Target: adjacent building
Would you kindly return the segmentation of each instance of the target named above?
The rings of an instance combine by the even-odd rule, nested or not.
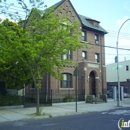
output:
[[[63,14],[64,14],[68,17],[70,21],[76,20],[80,26],[80,31],[81,29],[82,34],[79,40],[83,44],[86,42],[90,43],[89,46],[89,50],[85,47],[81,49],[77,49],[76,51],[72,51],[70,50],[67,55],[62,55],[62,58],[67,59],[65,58],[69,58],[71,59],[77,63],[77,65],[70,65],[64,66],[64,70],[60,72],[63,76],[63,80],[58,80],[53,77],[48,73],[45,74],[42,81],[41,96],[45,100],[47,101],[51,94],[53,99],[59,99],[59,101],[68,95],[74,96],[75,94],[75,88],[76,84],[75,80],[74,71],[76,67],[77,66],[79,70],[78,82],[78,99],[80,100],[84,100],[87,95],[94,95],[96,96],[103,93],[106,93],[106,88],[107,90],[106,83],[106,77],[105,56],[105,51],[104,47],[105,41],[105,34],[107,34],[106,30],[101,27],[99,21],[90,18],[77,13],[70,0],[62,0],[54,5],[55,10],[59,16]],[[26,95],[28,95],[31,97],[35,97],[35,88],[33,88],[33,84],[31,87],[27,87],[25,91]],[[58,8],[60,8],[60,12],[58,12]]]
[[[124,87],[124,91],[126,92],[130,92],[130,60],[125,61],[119,62],[119,78],[120,86],[123,86]],[[107,80],[107,88],[110,89],[115,86],[117,87],[118,86],[117,71],[117,63],[116,63],[117,61],[115,60],[115,63],[110,64],[106,65],[106,72],[107,76],[106,74]]]

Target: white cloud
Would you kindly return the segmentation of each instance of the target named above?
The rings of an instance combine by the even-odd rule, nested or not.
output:
[[[119,48],[121,48],[130,49],[130,40],[126,39],[120,39],[119,42]]]
[[[130,11],[130,2],[127,2],[125,3],[123,8],[126,10]]]
[[[6,18],[4,15],[0,15],[0,19],[3,20],[7,19]]]
[[[1,15],[0,18],[0,23],[6,19],[7,18],[3,15]],[[9,20],[13,22],[17,22],[17,20],[15,20],[8,18]]]
[[[120,26],[124,23],[122,22],[125,22],[128,18],[129,20],[129,16],[124,16],[124,17],[118,20],[117,21],[117,25]]]

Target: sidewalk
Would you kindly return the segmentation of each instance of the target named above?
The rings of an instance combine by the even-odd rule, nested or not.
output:
[[[41,112],[45,114],[46,115],[38,116],[34,116],[34,113],[36,113],[36,107],[26,108],[17,108],[13,109],[13,108],[4,109],[0,109],[0,124],[1,122],[12,121],[28,119],[49,118],[50,117],[63,116],[79,114],[82,114],[90,112],[105,111],[107,111],[113,109],[120,108],[118,107],[117,106],[117,102],[115,102],[111,99],[112,100],[108,100],[108,103],[104,103],[92,104],[82,102],[78,102],[77,107],[77,113],[76,110],[76,106],[75,102],[71,103],[61,103],[53,104],[53,106],[45,107],[43,108],[43,112]],[[122,107],[130,107],[130,99],[126,99],[122,101]]]

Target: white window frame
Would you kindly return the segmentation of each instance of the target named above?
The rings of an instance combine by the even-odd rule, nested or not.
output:
[[[99,53],[95,53],[95,62],[98,63],[100,62]]]
[[[72,74],[68,73],[62,73],[63,77],[63,79],[61,81],[61,87],[59,88],[72,88]]]
[[[97,34],[95,34],[95,44],[99,44],[99,35]]]

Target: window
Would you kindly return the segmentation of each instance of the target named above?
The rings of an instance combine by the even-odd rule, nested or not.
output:
[[[95,44],[99,44],[99,37],[96,33],[95,36]]]
[[[98,27],[99,25],[99,23],[98,22],[94,22],[94,26]]]
[[[82,60],[87,60],[87,52],[86,51],[82,51]]]
[[[130,79],[126,79],[127,83],[128,81],[129,83]]]
[[[66,73],[64,73],[62,74],[63,78],[61,81],[61,88],[72,88],[72,74]]]
[[[60,21],[62,22],[61,29],[68,31],[70,34],[71,36],[73,33],[73,31],[71,27],[72,24],[71,21],[67,20],[68,21],[62,20],[64,21]]]
[[[95,53],[95,62],[98,63],[99,61],[99,54],[97,53]]]
[[[82,31],[82,41],[86,41],[86,32],[84,31]]]
[[[59,12],[59,15],[62,15],[62,12]]]
[[[130,66],[126,65],[126,71],[129,71],[129,67]]]
[[[69,50],[67,54],[63,54],[62,57],[62,59],[66,60],[67,59],[72,59],[72,51]]]

